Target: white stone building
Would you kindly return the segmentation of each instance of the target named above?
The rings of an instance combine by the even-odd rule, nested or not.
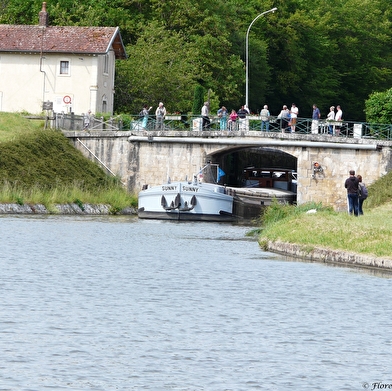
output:
[[[34,114],[42,113],[45,102],[53,103],[53,112],[73,112],[77,115],[89,111],[113,114],[115,59],[125,59],[126,55],[120,32],[118,27],[103,27],[49,26],[45,1],[39,16],[39,25],[0,25],[0,111],[9,112],[26,112]]]

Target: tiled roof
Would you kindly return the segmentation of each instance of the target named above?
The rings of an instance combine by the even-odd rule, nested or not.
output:
[[[92,54],[106,54],[112,45],[117,58],[126,58],[125,50],[118,27],[107,27],[51,26],[46,27],[42,26],[24,25],[0,25],[0,52],[55,53]]]

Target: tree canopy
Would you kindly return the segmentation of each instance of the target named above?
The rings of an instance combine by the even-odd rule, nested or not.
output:
[[[342,105],[345,120],[365,120],[365,102],[372,93],[386,90],[392,86],[392,47],[391,32],[392,12],[389,0],[348,0],[338,1],[316,0],[312,2],[301,0],[265,0],[262,4],[255,0],[218,0],[214,2],[203,0],[196,2],[189,0],[113,0],[109,2],[105,0],[57,0],[56,2],[46,1],[51,25],[119,26],[129,58],[117,61],[115,108],[117,112],[138,113],[143,104],[154,105],[163,100],[168,111],[191,112],[196,85],[215,95],[221,105],[236,109],[245,103],[245,37],[250,23],[263,12],[277,6],[277,12],[264,15],[253,24],[249,34],[248,56],[249,64],[249,104],[251,111],[258,112],[267,103],[272,114],[279,113],[282,105],[296,102],[302,117],[310,117],[313,103],[317,104],[325,118],[331,105]],[[37,24],[41,4],[34,0],[0,0],[0,22],[10,24]]]

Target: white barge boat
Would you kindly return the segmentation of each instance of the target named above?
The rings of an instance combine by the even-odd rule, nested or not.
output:
[[[183,220],[192,221],[234,221],[254,219],[260,216],[263,210],[275,200],[280,203],[294,203],[296,199],[296,178],[293,179],[291,170],[275,169],[262,169],[246,168],[244,172],[244,187],[232,187],[220,185],[216,183],[201,182],[195,174],[192,181],[183,181],[171,182],[170,179],[162,185],[150,187],[146,184],[138,194],[138,216],[143,219]],[[218,183],[220,170],[218,165],[210,164],[200,170],[199,174],[209,172],[209,179]],[[216,174],[211,175],[213,165],[217,169]]]
[[[138,218],[151,219],[209,221],[235,221],[236,217],[233,213],[233,204],[234,196],[227,194],[225,187],[217,184],[199,182],[195,175],[193,181],[168,182],[159,186],[147,187],[138,193]]]

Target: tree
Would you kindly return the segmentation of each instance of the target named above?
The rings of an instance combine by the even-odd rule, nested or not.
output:
[[[278,11],[261,18],[253,25],[249,38],[249,106],[255,112],[267,103],[272,113],[279,112],[282,105],[294,102],[300,107],[300,116],[310,117],[313,103],[317,104],[324,117],[332,104],[342,106],[345,120],[363,120],[366,100],[373,91],[384,91],[392,85],[392,41],[390,37],[392,14],[389,0],[346,0],[342,2],[291,0],[277,0],[261,4],[256,0],[196,1],[188,0],[113,0],[109,2],[105,0],[60,0],[46,4],[52,25],[119,26],[130,58],[126,61],[119,61],[116,82],[115,111],[139,111],[141,103],[165,101],[168,110],[191,111],[194,87],[199,84],[206,90],[214,91],[221,105],[236,109],[244,103],[245,87],[245,37],[248,26],[257,15],[276,5]],[[34,0],[3,0],[0,7],[0,23],[37,24],[41,3]]]
[[[392,124],[392,87],[386,91],[382,92],[376,92],[372,93],[366,101],[365,106],[366,118],[367,122],[383,124]]]
[[[115,99],[116,111],[121,111],[137,113],[144,104],[152,105],[162,101],[169,112],[185,112],[191,109],[193,101],[193,92],[201,73],[201,65],[198,60],[198,48],[193,44],[186,41],[181,33],[171,32],[166,30],[155,22],[151,22],[145,29],[142,36],[138,40],[135,45],[127,45],[127,51],[129,55],[127,60],[117,61],[116,90]]]
[[[196,85],[194,92],[194,97],[192,109],[192,113],[197,114],[195,113],[200,113],[202,107],[204,102],[204,96],[205,92],[204,88],[200,85]]]

